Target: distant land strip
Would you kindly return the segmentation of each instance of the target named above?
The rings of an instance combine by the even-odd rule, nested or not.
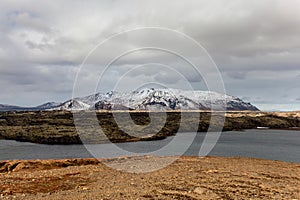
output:
[[[135,124],[141,126],[131,127],[130,123],[126,123],[126,117],[127,113],[124,111],[78,111],[73,113],[69,111],[38,111],[6,112],[0,112],[0,139],[5,139],[45,144],[71,144],[92,143],[123,142],[129,142],[164,139],[169,136],[173,136],[178,132],[205,132],[209,130],[210,125],[212,125],[210,131],[221,129],[223,131],[229,131],[260,128],[295,130],[300,130],[300,112],[270,112],[248,111],[213,112],[205,111],[169,111],[165,112],[153,111],[129,111],[130,118]],[[166,115],[166,121],[161,123],[165,125],[160,129],[154,124],[147,126],[153,121],[161,122],[163,119],[162,115]],[[123,123],[129,126],[120,128],[115,120],[115,115],[120,119],[124,119]],[[79,126],[80,134],[73,123],[76,119],[76,125]],[[95,119],[97,115],[97,124],[91,124]],[[224,127],[223,125],[224,117],[225,117]],[[210,119],[213,114],[213,120]]]

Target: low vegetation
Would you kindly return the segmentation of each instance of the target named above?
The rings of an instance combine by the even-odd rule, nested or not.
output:
[[[164,113],[160,112],[131,112],[128,119],[128,112],[96,112],[78,112],[74,113],[66,111],[38,111],[36,112],[4,112],[0,113],[0,138],[5,139],[11,139],[19,141],[23,141],[48,144],[79,144],[83,142],[88,143],[102,143],[110,141],[113,142],[121,142],[162,139],[166,137],[174,135],[178,132],[192,132],[196,131],[201,132],[220,130],[227,131],[247,129],[251,129],[259,127],[267,127],[275,129],[291,129],[296,130],[300,125],[300,112],[275,113],[255,112],[231,112],[227,113],[215,112],[182,112],[176,111]],[[115,119],[119,119],[117,124]],[[77,128],[75,128],[74,119]],[[121,121],[122,127],[119,127]]]

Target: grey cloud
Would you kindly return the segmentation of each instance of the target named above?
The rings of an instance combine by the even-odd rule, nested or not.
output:
[[[227,72],[227,75],[232,78],[235,79],[241,79],[242,80],[246,78],[246,72],[242,71],[229,71],[231,72]]]
[[[58,2],[48,1],[39,2],[31,0],[24,2],[13,0],[5,0],[0,2],[0,77],[1,89],[5,91],[5,95],[0,95],[0,103],[5,102],[9,103],[20,102],[13,94],[22,94],[24,101],[41,101],[45,99],[40,96],[62,99],[62,92],[70,93],[76,72],[85,57],[95,45],[118,32],[144,26],[151,26],[164,27],[180,31],[192,37],[205,47],[218,66],[223,75],[224,83],[229,94],[248,97],[255,102],[289,102],[298,98],[299,89],[300,41],[300,5],[299,1],[288,0],[244,1],[233,0],[229,2],[197,0],[183,3],[182,1],[149,1],[145,2],[133,1],[129,5],[127,1],[91,1],[87,2],[62,0]],[[107,89],[112,88],[114,84],[120,77],[134,66],[147,63],[155,62],[169,65],[185,76],[196,88],[203,84],[203,78],[194,70],[190,66],[171,55],[167,55],[162,52],[145,51],[125,57],[113,65],[104,78],[106,84],[103,88]],[[95,66],[85,71],[83,78],[87,87],[95,87],[93,81],[97,80],[99,68],[105,67],[105,62],[116,52],[120,52],[124,49],[134,48],[141,40],[148,44],[155,43],[167,43],[172,47],[178,48],[179,41],[173,41],[171,37],[161,37],[154,35],[142,35],[129,43],[125,36],[113,44],[103,47],[101,56],[97,55],[91,57],[86,64]],[[164,81],[175,87],[182,88],[182,82],[177,81],[176,77],[163,71],[155,71],[153,66],[143,70],[130,73],[127,81],[128,87],[140,84],[144,81]],[[198,53],[182,46],[183,51],[191,57],[199,57]],[[205,76],[209,72],[208,65],[202,62],[202,71]],[[290,97],[283,97],[287,92]],[[49,95],[44,95],[47,90]],[[30,96],[34,94],[36,98]]]
[[[61,66],[56,67],[54,66],[23,66],[18,66],[18,70],[5,68],[5,70],[1,70],[0,78],[1,80],[0,89],[5,95],[0,95],[0,101],[7,101],[7,96],[12,96],[11,99],[16,104],[32,105],[47,101],[46,97],[50,99],[56,98],[60,101],[65,100],[62,98],[70,98],[72,93],[72,87],[76,72],[75,67]],[[27,98],[31,100],[28,102],[24,102]],[[32,96],[34,94],[37,96]],[[7,103],[12,103],[8,101]]]
[[[173,84],[178,82],[179,78],[177,74],[164,72],[160,72],[154,76],[154,79],[160,83]]]
[[[13,11],[7,14],[7,22],[9,26],[14,28],[21,29],[32,29],[38,31],[45,32],[49,32],[51,29],[39,18],[38,14],[24,11]]]
[[[31,49],[37,49],[43,51],[46,49],[51,47],[52,46],[46,43],[37,43],[27,40],[25,43],[28,48]]]

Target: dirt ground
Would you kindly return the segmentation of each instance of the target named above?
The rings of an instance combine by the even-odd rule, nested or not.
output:
[[[52,199],[56,200],[65,199],[300,199],[300,164],[257,159],[243,158],[191,157],[182,157],[172,164],[165,168],[147,173],[140,173],[150,168],[158,167],[165,162],[169,162],[174,157],[162,157],[146,156],[144,157],[133,157],[101,160],[101,162],[95,159],[84,159],[20,161],[0,161],[0,199]],[[102,162],[119,169],[117,170],[109,167]],[[122,172],[122,170],[130,171],[135,171],[135,173]]]

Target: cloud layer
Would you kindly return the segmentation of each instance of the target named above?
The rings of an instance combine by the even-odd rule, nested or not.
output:
[[[25,2],[14,0],[5,0],[0,2],[0,91],[0,103],[4,103],[24,105],[36,105],[49,100],[62,101],[71,97],[74,80],[82,62],[89,52],[98,44],[114,34],[127,30],[142,27],[161,27],[179,31],[193,38],[205,48],[218,66],[223,78],[227,93],[238,96],[257,104],[279,104],[283,103],[291,106],[299,104],[300,72],[300,0],[292,0],[238,1],[240,0],[222,1],[213,0],[209,1],[199,0],[184,2],[178,0],[172,1],[91,1],[85,2],[77,0],[73,1],[37,1],[29,0]],[[117,81],[127,72],[122,89],[132,88],[146,81],[165,84],[171,87],[184,88],[184,81],[189,81],[195,89],[205,89],[205,78],[196,74],[190,66],[168,54],[156,51],[140,51],[123,57],[111,66],[104,78],[104,89],[114,88]],[[93,65],[95,69],[104,68],[102,61],[111,56],[118,50],[135,48],[139,42],[154,43],[167,43],[175,48],[179,48],[178,43],[168,36],[146,35],[142,34],[133,41],[124,37],[107,47],[101,56],[89,59],[87,64]],[[93,81],[100,77],[98,73],[86,70],[83,78],[87,87],[96,87]],[[162,69],[152,64],[139,68],[135,67],[148,63],[160,63],[170,66],[173,70]],[[179,46],[191,57],[199,55],[190,49]],[[209,70],[204,63],[202,70],[209,75]],[[185,80],[177,74],[185,74]],[[80,92],[85,95],[85,90]],[[215,77],[212,73],[210,78]]]

